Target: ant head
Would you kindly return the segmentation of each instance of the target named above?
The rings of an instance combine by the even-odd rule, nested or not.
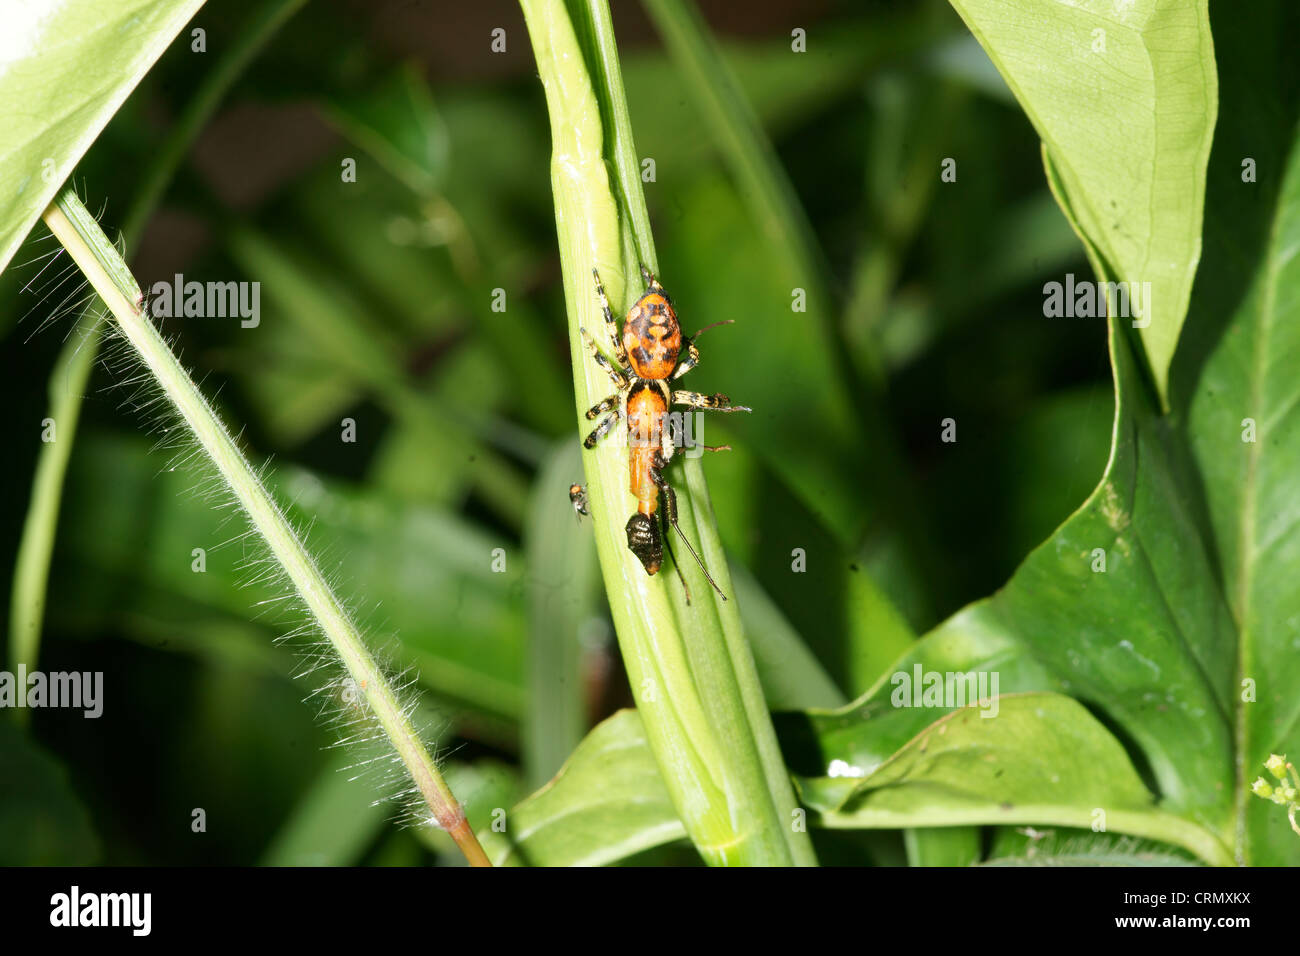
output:
[[[659,570],[662,564],[662,543],[658,526],[651,517],[638,512],[632,515],[626,526],[628,548],[639,558],[648,574],[653,575]]]

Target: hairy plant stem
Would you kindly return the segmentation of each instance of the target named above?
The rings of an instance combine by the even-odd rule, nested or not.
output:
[[[58,440],[42,445],[16,561],[11,599],[9,665],[36,668],[46,601],[46,592],[64,481],[79,422],[81,403],[98,355],[104,316],[96,305],[83,310],[58,357],[49,382],[49,418],[57,423]],[[282,25],[305,4],[306,0],[266,0],[200,83],[159,150],[152,157],[126,215],[122,233],[128,254],[133,250],[157,204],[193,142],[237,77]],[[16,710],[18,720],[27,720],[28,710]]]
[[[321,628],[397,753],[436,822],[451,835],[472,865],[490,865],[456,801],[393,689],[342,603],[330,588],[302,542],[207,401],[141,309],[143,294],[118,253],[72,190],[65,190],[43,215],[46,223],[102,298],[130,345],[169,399],[290,580],[317,625]]]

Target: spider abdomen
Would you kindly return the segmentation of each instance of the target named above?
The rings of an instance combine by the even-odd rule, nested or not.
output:
[[[668,379],[677,365],[682,343],[680,326],[671,304],[663,294],[651,291],[643,295],[629,311],[622,332],[623,344],[633,371],[639,378],[657,380]]]

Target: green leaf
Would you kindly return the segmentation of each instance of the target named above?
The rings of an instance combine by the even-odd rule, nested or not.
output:
[[[909,857],[926,865],[968,865],[979,857],[978,831],[957,824],[1026,822],[1089,827],[1101,819],[1110,827],[1183,844],[1206,853],[1218,848],[1211,834],[1157,808],[1118,741],[1078,703],[1054,693],[1002,696],[996,717],[984,718],[979,706],[956,711],[931,724],[883,763],[841,769],[863,771],[865,776],[798,777],[800,794],[819,825],[835,828],[916,826],[942,828],[909,833]],[[637,712],[622,711],[593,729],[553,781],[511,811],[504,832],[479,834],[493,862],[538,865],[590,865],[610,863],[685,835],[660,778]],[[851,729],[856,738],[869,740],[876,722],[864,717]],[[797,730],[787,722],[782,744],[792,750],[799,746]]]
[[[1291,3],[1278,2],[1253,6],[1249,19],[1217,6],[1215,23],[1223,72],[1223,109],[1207,201],[1206,252],[1174,377],[1176,410],[1185,428],[1198,482],[1203,486],[1218,584],[1226,598],[1235,637],[1224,670],[1212,672],[1227,684],[1227,713],[1234,742],[1234,772],[1221,781],[1233,804],[1232,838],[1239,863],[1300,866],[1300,838],[1290,829],[1284,809],[1252,796],[1247,790],[1270,753],[1300,754],[1300,658],[1296,624],[1300,619],[1300,534],[1300,410],[1297,362],[1300,358],[1300,161],[1299,105],[1288,38],[1300,27],[1300,14]],[[1258,163],[1258,182],[1245,181],[1244,158]]]
[[[1112,457],[1101,485],[1048,543],[1033,552],[999,594],[968,607],[921,640],[897,665],[895,674],[985,674],[989,693],[1058,690],[1101,709],[1141,751],[1166,807],[1224,837],[1232,780],[1231,736],[1228,723],[1233,634],[1185,489],[1166,423],[1145,395],[1126,342],[1118,336],[1111,341],[1120,395]],[[811,716],[823,769],[835,758],[870,772],[928,724],[943,709],[893,706],[896,677],[889,677],[845,711]],[[1220,863],[1227,853],[1211,836],[1197,845]]]
[[[587,696],[584,692],[581,633],[583,626],[597,614],[598,574],[590,523],[581,524],[566,499],[569,488],[582,473],[580,446],[566,435],[551,452],[535,480],[524,530],[524,550],[530,571],[526,582],[528,611],[528,710],[523,725],[526,766],[530,785],[536,788],[551,778],[582,739],[587,723]]]
[[[1120,6],[1043,3],[1038,0],[951,0],[1008,83],[1045,144],[1078,227],[1105,265],[1110,279],[1150,284],[1149,313],[1134,318],[1162,401],[1167,404],[1169,369],[1185,317],[1201,249],[1202,213],[1207,164],[1218,103],[1217,75],[1206,0],[1140,0]]]
[[[976,823],[1043,823],[1073,826],[1101,825],[1128,833],[1186,843],[1203,850],[1217,843],[1212,835],[1172,814],[1158,810],[1118,740],[1077,702],[1056,694],[1007,695],[954,711],[937,721],[875,769],[859,777],[860,768],[848,768],[847,775],[801,780],[799,789],[806,805],[820,814],[820,824],[830,827],[946,826]]]
[[[364,850],[379,835],[392,806],[374,801],[371,789],[358,785],[347,772],[357,764],[355,754],[340,752],[319,773],[263,854],[260,864],[266,866],[354,866]]]
[[[1180,840],[1209,862],[1274,865],[1300,863],[1300,845],[1279,808],[1249,795],[1249,783],[1268,754],[1300,750],[1300,662],[1295,653],[1294,622],[1300,614],[1300,548],[1292,532],[1297,521],[1296,468],[1300,445],[1293,363],[1300,349],[1300,270],[1293,252],[1300,239],[1300,154],[1294,134],[1300,109],[1283,50],[1274,40],[1295,28],[1296,14],[1278,4],[1260,5],[1249,20],[1226,15],[1218,35],[1224,102],[1207,200],[1206,262],[1173,374],[1173,415],[1161,416],[1121,324],[1112,324],[1110,344],[1118,394],[1111,455],[1101,485],[1049,541],[1032,553],[1001,592],[966,609],[923,638],[898,668],[998,675],[1001,692],[1057,690],[1092,707],[1130,748],[1163,809],[1215,838]],[[809,717],[819,762],[840,758],[870,770],[936,714],[890,706],[885,682],[847,710]],[[1264,173],[1256,183],[1243,179],[1242,142]],[[874,717],[871,734],[854,733],[855,719]]]
[[[99,842],[87,813],[71,786],[64,768],[11,720],[0,721],[0,834],[0,866],[85,866],[97,862],[100,853]]]
[[[1076,701],[1056,694],[1006,695],[956,710],[934,722],[883,763],[861,776],[862,768],[849,766],[839,775],[802,781],[801,790],[811,807],[836,816],[831,825],[855,814],[864,818],[897,815],[902,822],[938,825],[990,821],[990,814],[1007,814],[1003,822],[1078,822],[1093,807],[1139,812],[1151,809],[1153,802],[1117,740]]]
[[[905,847],[909,866],[938,867],[969,866],[981,858],[981,830],[977,827],[945,827],[941,828],[910,828],[903,831]]]
[[[550,783],[515,807],[508,815],[504,833],[485,827],[478,836],[494,865],[586,866],[610,864],[646,849],[685,838],[687,831],[679,820],[649,744],[640,715],[634,710],[621,710],[592,730]]]
[[[0,113],[6,120],[0,127],[0,272],[4,267],[88,148],[136,85],[202,4],[202,0],[49,0],[38,4],[11,5],[5,12],[3,45],[0,49]]]
[[[1201,865],[1187,854],[1173,850],[1166,844],[1145,840],[1073,828],[1000,827],[996,829],[988,859],[980,865],[997,867],[1112,866],[1144,867],[1153,866],[1195,867]]]

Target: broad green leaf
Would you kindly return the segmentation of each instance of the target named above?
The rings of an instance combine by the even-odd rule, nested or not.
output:
[[[928,673],[985,675],[987,693],[1052,690],[1068,694],[1102,710],[1141,751],[1167,809],[1179,812],[1224,838],[1230,804],[1232,745],[1228,720],[1233,643],[1230,618],[1216,584],[1194,509],[1189,505],[1169,428],[1144,393],[1125,340],[1115,337],[1111,346],[1119,385],[1115,444],[1103,483],[1051,540],[1030,555],[1007,586],[993,597],[970,606],[922,639],[894,670],[914,683]],[[811,718],[823,775],[835,759],[870,773],[946,708],[894,706],[893,694],[908,685],[889,675],[862,699],[844,710]],[[1211,836],[1207,845],[1222,859],[1227,853]]]
[[[978,858],[978,834],[960,823],[1055,823],[1062,826],[1090,826],[1100,819],[1093,811],[1103,809],[1112,828],[1181,841],[1195,848],[1215,841],[1209,833],[1157,808],[1118,741],[1078,703],[1056,694],[1029,694],[1000,697],[997,716],[985,719],[979,706],[958,710],[932,723],[881,764],[838,768],[839,776],[799,777],[801,797],[819,825],[831,827],[940,827],[911,835],[913,859],[931,865],[967,865]],[[628,709],[605,721],[589,734],[556,778],[510,812],[505,832],[479,834],[494,862],[538,865],[607,864],[680,837],[685,833],[675,818],[636,712]],[[781,742],[791,751],[800,747],[798,729],[787,721]],[[874,721],[862,717],[853,730],[860,738],[870,737]]]
[[[833,775],[802,780],[800,788],[808,806],[825,814],[827,825],[845,825],[852,818],[881,820],[877,825],[980,823],[994,822],[1004,813],[1003,822],[1087,823],[1089,807],[1140,813],[1153,807],[1153,801],[1117,740],[1076,701],[1061,695],[1040,693],[997,697],[958,709],[933,722],[894,754],[871,770],[849,764]]]
[[[0,271],[4,270],[17,248],[96,137],[152,65],[201,6],[203,0],[46,0],[42,2],[7,4],[0,39],[0,114],[6,118],[0,126]]]
[[[1293,135],[1299,110],[1279,38],[1294,28],[1295,15],[1278,5],[1260,5],[1249,19],[1226,15],[1217,34],[1225,81],[1207,208],[1206,260],[1173,376],[1173,416],[1162,416],[1120,323],[1110,331],[1117,400],[1111,457],[1099,488],[1051,539],[1031,554],[1001,592],[964,610],[923,639],[898,668],[998,675],[1001,692],[1054,690],[1069,694],[1101,714],[1133,751],[1164,809],[1215,837],[1197,850],[1206,861],[1280,865],[1300,863],[1300,845],[1279,808],[1250,796],[1247,788],[1270,752],[1300,751],[1294,623],[1300,613],[1300,551],[1296,537],[1296,464],[1300,459],[1294,363],[1300,350],[1300,274],[1294,253],[1300,240],[1300,153]],[[870,771],[936,715],[889,705],[889,685],[883,683],[845,711],[808,718],[820,764],[839,758]],[[1240,144],[1248,141],[1262,175],[1256,183],[1244,178]],[[853,732],[855,719],[869,716],[870,733]]]
[[[951,0],[1003,76],[1043,140],[1081,232],[1096,249],[1112,280],[1150,284],[1150,301],[1143,304],[1144,315],[1134,317],[1162,402],[1167,403],[1169,369],[1186,313],[1199,258],[1206,169],[1218,103],[1217,75],[1206,0],[1139,0],[1121,5],[1095,0],[1073,3],[1034,0]]]
[[[1215,844],[1212,834],[1158,809],[1118,740],[1077,702],[1057,694],[1007,695],[954,711],[934,723],[877,768],[861,776],[861,768],[846,767],[845,775],[801,780],[800,791],[806,805],[821,815],[820,823],[830,827],[946,826],[975,823],[1043,823],[1082,827],[1099,822],[1111,829],[1200,846]]]
[[[0,866],[85,866],[99,861],[99,842],[86,811],[73,789],[62,765],[33,741],[25,730],[8,719],[0,721],[0,841]]]
[[[623,709],[591,731],[551,782],[510,811],[503,833],[487,827],[479,832],[479,839],[495,865],[582,866],[610,864],[640,851],[686,837],[686,830],[678,818],[649,745],[639,713]]]

